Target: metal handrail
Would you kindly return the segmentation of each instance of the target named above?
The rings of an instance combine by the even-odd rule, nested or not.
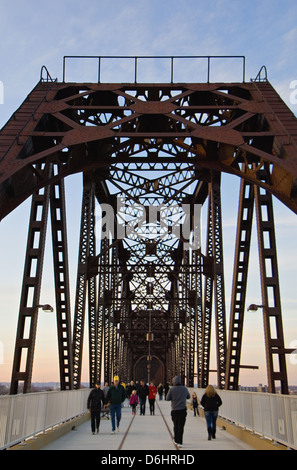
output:
[[[245,56],[164,56],[99,56],[80,56],[73,55],[69,56],[63,56],[63,82],[66,82],[66,61],[69,59],[94,59],[98,60],[98,83],[102,82],[101,81],[101,63],[102,59],[134,59],[134,82],[138,84],[138,63],[139,59],[166,59],[170,60],[171,67],[170,78],[170,82],[174,84],[174,59],[203,59],[207,60],[207,83],[211,82],[210,81],[210,75],[211,63],[212,59],[240,59],[242,62],[242,81],[245,82],[245,71],[246,65]]]
[[[255,79],[251,79],[251,81],[257,82],[256,81],[260,82],[264,82],[268,81],[268,78],[267,69],[265,65],[263,65],[260,69]],[[264,78],[261,78],[261,74],[264,69],[265,76],[264,74]]]
[[[57,80],[57,78],[55,79],[52,78],[46,66],[44,64],[41,68],[40,77],[40,81],[43,82],[56,82]],[[46,78],[43,77],[43,72],[45,71],[46,73]]]

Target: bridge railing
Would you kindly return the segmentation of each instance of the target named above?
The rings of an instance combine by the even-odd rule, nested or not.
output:
[[[0,396],[0,449],[4,449],[12,446],[38,434],[83,414],[87,411],[87,400],[90,390],[88,389],[81,389],[81,390],[34,393],[5,396]]]
[[[75,391],[47,392],[8,396],[0,396],[0,449],[5,449],[76,417],[84,414],[87,410],[87,400],[90,389],[83,389]],[[220,417],[238,426],[285,445],[289,448],[297,449],[297,396],[277,395],[273,394],[250,392],[240,392],[220,390],[218,392],[224,402],[219,411]],[[189,389],[191,393],[195,390],[200,400],[205,389]]]
[[[215,78],[212,74],[214,68],[214,64],[219,67],[220,82],[226,81],[226,75],[231,68],[233,77],[237,76],[235,80],[230,81],[239,81],[245,82],[246,62],[245,56],[73,56],[63,56],[63,82],[69,81],[74,83],[78,80],[69,79],[68,72],[71,72],[71,66],[74,67],[75,77],[83,70],[91,74],[90,62],[95,63],[96,71],[96,75],[90,80],[83,79],[82,81],[89,81],[97,80],[98,83],[113,82],[138,83],[161,82],[171,83],[184,82],[209,82]],[[183,72],[188,68],[189,74],[186,79]],[[151,74],[156,67],[158,71],[152,78]],[[123,73],[125,78],[124,80],[120,78]],[[104,74],[107,70],[107,74],[105,79]],[[227,81],[231,80],[229,75]],[[77,66],[75,69],[75,62]]]
[[[219,416],[236,425],[267,438],[285,445],[290,448],[297,449],[297,396],[250,392],[218,390],[223,403],[219,410]],[[196,389],[189,389],[196,392],[200,400],[205,391],[204,389]]]

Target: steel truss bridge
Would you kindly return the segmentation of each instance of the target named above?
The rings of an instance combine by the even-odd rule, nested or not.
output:
[[[208,57],[208,80],[204,83],[175,83],[173,77],[174,58],[171,58],[171,79],[166,83],[138,83],[135,57],[135,83],[100,83],[79,83],[53,80],[45,67],[37,84],[0,132],[0,218],[4,218],[30,196],[32,201],[10,392],[14,395],[22,382],[24,392],[30,391],[41,286],[47,221],[51,220],[61,389],[80,388],[85,320],[88,314],[90,386],[100,377],[109,382],[115,372],[128,381],[136,372],[151,377],[158,371],[163,382],[177,374],[183,376],[188,386],[193,386],[196,374],[199,388],[207,386],[210,370],[211,325],[214,320],[216,333],[217,383],[221,389],[237,390],[241,365],[241,354],[252,224],[255,217],[257,223],[268,382],[271,393],[279,383],[283,394],[289,392],[285,357],[289,352],[284,343],[272,197],[276,197],[297,213],[297,120],[262,73],[254,80],[232,83],[210,83]],[[227,338],[221,205],[221,175],[223,171],[241,178],[229,331]],[[73,173],[83,173],[83,186],[76,294],[72,318],[70,303],[67,235],[64,179]],[[207,247],[200,245],[199,208],[204,205],[208,206]],[[101,209],[99,218],[94,208],[99,205]]]

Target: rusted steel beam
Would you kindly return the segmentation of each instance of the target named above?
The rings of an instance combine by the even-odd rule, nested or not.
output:
[[[23,393],[29,393],[31,389],[34,356],[36,339],[41,287],[44,257],[50,195],[50,188],[46,187],[44,191],[36,192],[32,198],[25,262],[20,304],[14,356],[11,383],[10,394],[17,394],[20,386],[20,382],[23,383]],[[48,177],[52,170],[51,166],[44,169]]]
[[[244,318],[246,305],[245,305],[247,282],[249,262],[251,237],[254,208],[254,185],[250,185],[244,180],[242,180],[240,190],[237,227],[234,263],[233,279],[231,303],[229,335],[227,352],[226,369],[226,376],[225,389],[237,390],[239,383],[239,374],[241,366],[241,353],[243,334]]]
[[[277,248],[274,223],[273,204],[271,195],[267,192],[260,192],[259,188],[255,188],[255,199],[257,219],[258,243],[259,250],[260,272],[262,295],[265,349],[266,353],[268,388],[270,393],[276,393],[276,387],[280,385],[282,394],[289,394],[288,382],[285,353],[284,335],[282,317],[281,299],[279,281],[277,254]],[[264,171],[261,175],[263,179],[268,178]]]
[[[0,216],[3,217],[23,200],[46,183],[35,175],[34,166],[36,162],[59,160],[63,163],[63,176],[90,168],[101,168],[114,161],[129,162],[132,157],[142,161],[149,159],[153,162],[161,162],[169,144],[174,147],[175,161],[188,162],[190,158],[197,168],[203,168],[232,173],[265,188],[274,194],[297,213],[297,204],[294,189],[297,176],[296,153],[297,122],[295,117],[282,101],[269,83],[211,84],[152,84],[148,85],[98,84],[62,84],[57,82],[49,84],[40,82],[0,132]],[[257,170],[267,163],[271,166],[269,178],[266,184],[257,177]],[[243,170],[242,163],[251,164],[256,162],[256,170]],[[135,142],[141,142],[143,156],[136,147]]]

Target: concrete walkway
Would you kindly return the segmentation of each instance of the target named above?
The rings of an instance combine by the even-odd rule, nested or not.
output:
[[[175,451],[177,450],[172,440],[172,434],[173,425],[170,414],[171,410],[171,403],[163,401],[156,401],[155,416],[150,416],[148,403],[147,403],[145,416],[140,416],[138,412],[132,422],[132,415],[130,407],[122,407],[122,419],[120,425],[120,431],[115,434],[111,435],[111,421],[106,419],[101,420],[100,430],[99,434],[92,435],[89,421],[55,441],[45,446],[41,450],[100,450],[105,451],[114,450],[160,450]],[[217,438],[208,442],[207,438],[206,425],[204,417],[194,417],[192,411],[188,410],[186,423],[184,433],[184,444],[181,450],[187,452],[193,450],[253,450],[252,447],[239,440],[227,432],[219,428],[217,430]],[[129,434],[125,434],[130,425]]]

